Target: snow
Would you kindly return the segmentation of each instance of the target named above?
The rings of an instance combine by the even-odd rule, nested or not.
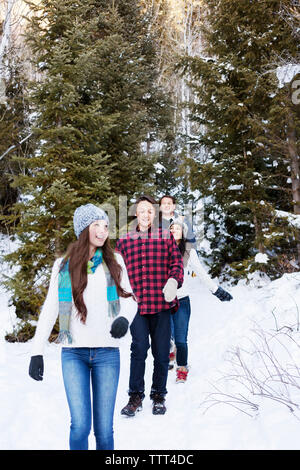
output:
[[[275,212],[276,216],[282,218],[286,218],[290,225],[291,225],[297,228],[300,228],[300,215],[280,210],[276,210]]]
[[[261,331],[277,340],[274,350],[283,369],[288,372],[293,364],[299,364],[299,341],[300,273],[285,274],[273,282],[265,275],[255,272],[252,276],[251,282],[241,281],[235,286],[223,285],[233,296],[232,302],[221,302],[200,284],[197,277],[192,278],[191,302],[192,308],[189,332],[189,376],[186,384],[175,384],[175,370],[170,371],[168,379],[167,412],[164,416],[152,416],[149,394],[153,360],[150,350],[148,355],[145,374],[146,392],[143,409],[135,418],[125,418],[120,415],[120,410],[127,402],[130,349],[130,334],[121,341],[121,371],[116,404],[114,424],[116,450],[145,450],[162,449],[185,450],[263,450],[299,449],[299,413],[296,405],[292,413],[286,405],[278,401],[245,391],[245,384],[229,379],[234,351],[241,351],[249,361],[248,366],[253,375],[265,374],[264,361],[251,350],[258,344]],[[60,362],[60,345],[48,344],[44,355],[45,365],[44,381],[38,383],[29,377],[30,343],[8,343],[3,340],[4,333],[12,330],[16,320],[13,308],[8,306],[8,294],[0,287],[1,338],[0,343],[0,387],[1,417],[0,450],[68,450],[69,424],[69,413],[64,390]],[[254,406],[232,407],[225,394],[243,394]],[[288,393],[291,402],[300,404],[300,397],[297,386],[291,386]],[[294,369],[294,380],[299,386],[299,370]],[[92,432],[89,441],[91,450],[96,447]],[[293,341],[289,342],[289,336],[293,334]],[[282,398],[284,390],[278,388]],[[220,395],[213,395],[218,389]]]
[[[156,171],[156,173],[160,173],[164,171],[165,169],[165,167],[161,164],[158,162],[156,164],[155,162],[155,166],[154,164]]]
[[[298,64],[289,63],[289,64],[284,65],[277,67],[276,71],[276,75],[279,83],[279,88],[282,88],[285,84],[286,83],[290,83],[296,75],[300,73],[300,65]]]
[[[228,188],[228,190],[242,190],[244,187],[243,183],[242,185],[230,185]]]
[[[266,254],[261,253],[257,253],[255,257],[255,262],[260,263],[266,264],[267,263],[269,258],[268,257]]]

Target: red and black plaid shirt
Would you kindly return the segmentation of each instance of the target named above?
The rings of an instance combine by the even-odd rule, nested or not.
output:
[[[137,299],[140,314],[153,314],[171,308],[175,311],[178,309],[179,303],[177,297],[170,303],[165,301],[162,290],[169,278],[173,278],[177,280],[178,284],[178,288],[182,286],[184,274],[182,256],[172,234],[168,230],[160,228],[153,228],[145,233],[137,230],[130,231],[124,238],[117,240],[116,250],[122,255],[127,268],[129,279],[134,293]]]

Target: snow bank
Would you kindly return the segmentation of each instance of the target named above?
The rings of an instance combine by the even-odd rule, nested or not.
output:
[[[228,376],[232,366],[228,359],[230,351],[249,347],[255,340],[255,329],[275,333],[279,330],[288,333],[288,326],[296,330],[299,323],[300,297],[300,272],[285,275],[273,282],[258,275],[248,284],[243,280],[233,287],[224,287],[233,294],[232,302],[221,302],[199,283],[198,277],[192,278],[191,304],[192,308],[189,332],[189,376],[186,384],[175,384],[175,370],[169,372],[168,382],[167,413],[163,416],[153,416],[149,397],[153,360],[150,351],[147,359],[145,379],[146,393],[143,409],[134,419],[123,418],[120,414],[121,408],[127,403],[130,351],[130,335],[123,338],[121,346],[121,371],[115,411],[115,448],[129,450],[155,450],[160,449],[195,450],[209,449],[232,450],[261,449],[271,450],[288,449],[299,449],[299,421],[285,405],[277,401],[259,396],[250,396],[257,410],[245,408],[241,411],[227,402],[223,395],[218,396],[218,404],[209,401],[218,390],[231,394],[245,393],[244,387]],[[60,347],[55,344],[47,345],[45,355],[45,373],[43,382],[35,382],[27,375],[30,356],[30,343],[18,344],[1,342],[0,393],[1,413],[0,450],[43,450],[68,449],[69,415],[62,379],[60,360]],[[13,312],[7,307],[8,294],[1,291],[0,306],[2,329],[13,324]],[[299,359],[299,343],[294,345],[294,350],[287,351],[283,345],[274,349],[283,365]],[[252,360],[252,372],[258,374],[261,370],[261,361]],[[291,392],[291,399],[300,401],[295,387]],[[90,450],[95,448],[94,435],[90,435]]]

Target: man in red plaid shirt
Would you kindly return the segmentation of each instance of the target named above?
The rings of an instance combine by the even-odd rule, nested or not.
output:
[[[144,377],[147,352],[150,346],[149,335],[151,339],[151,347],[154,360],[154,366],[150,396],[153,402],[152,414],[164,414],[166,410],[165,403],[166,387],[168,371],[171,330],[170,316],[177,311],[179,305],[176,292],[183,282],[183,266],[182,257],[173,236],[169,230],[156,227],[154,223],[157,204],[151,196],[141,196],[136,204],[137,227],[128,233],[125,237],[118,240],[116,249],[123,256],[127,269],[130,282],[138,303],[138,310],[130,328],[132,337],[129,388],[129,403],[122,409],[121,414],[128,416],[134,416],[136,412],[142,409],[142,401],[144,397]]]

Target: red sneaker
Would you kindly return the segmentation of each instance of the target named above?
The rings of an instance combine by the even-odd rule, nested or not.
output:
[[[168,369],[170,370],[173,369],[176,361],[176,346],[173,340],[171,340],[170,352],[169,357],[169,365]]]
[[[181,366],[176,369],[176,383],[185,383],[187,379],[188,372],[188,368],[185,366]]]

